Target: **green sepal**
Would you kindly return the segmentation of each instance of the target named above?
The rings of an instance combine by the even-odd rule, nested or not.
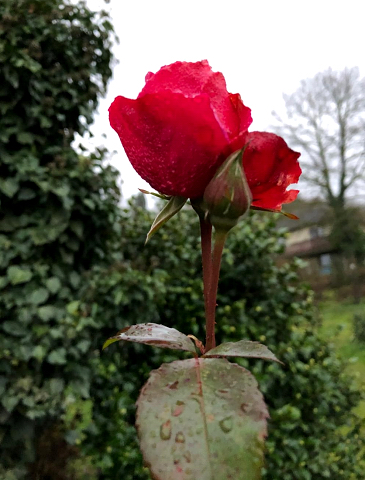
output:
[[[253,210],[269,212],[281,214],[287,217],[288,218],[295,220],[296,220],[300,219],[294,214],[280,210],[269,209],[253,206],[251,206],[250,209]]]
[[[188,199],[183,197],[175,196],[170,198],[168,202],[158,215],[156,217],[147,235],[146,244],[154,234],[170,219],[180,211],[183,206],[184,206]]]
[[[152,192],[142,189],[139,188],[138,190],[142,193],[147,195],[151,195],[164,200],[170,200],[171,196],[169,196],[162,194],[154,192]]]

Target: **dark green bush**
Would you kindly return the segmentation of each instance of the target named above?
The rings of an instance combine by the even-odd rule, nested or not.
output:
[[[363,314],[355,314],[353,318],[353,322],[354,336],[356,341],[363,343],[365,343],[365,315]]]
[[[118,191],[115,184],[115,172],[101,165],[102,151],[85,158],[79,157],[71,146],[76,133],[83,134],[92,120],[92,114],[111,74],[111,27],[107,15],[91,13],[83,1],[77,5],[61,0],[5,0],[0,3],[0,206],[0,387],[0,476],[22,478],[28,463],[34,460],[39,449],[35,441],[48,431],[52,439],[59,431],[59,445],[64,445],[65,421],[69,421],[69,414],[62,418],[69,404],[89,396],[90,370],[77,363],[91,349],[90,330],[98,326],[88,317],[75,321],[80,289],[84,283],[84,275],[94,264],[104,264],[108,243],[115,233],[113,225],[118,211]],[[58,454],[58,475],[62,474],[66,456]],[[34,472],[34,479],[52,474],[45,470]],[[89,333],[76,341],[77,332],[87,328]]]
[[[312,291],[297,284],[296,263],[278,268],[274,260],[280,249],[280,232],[275,231],[273,219],[257,214],[232,231],[224,254],[218,302],[217,327],[219,341],[245,338],[264,341],[285,363],[285,367],[256,360],[241,362],[252,370],[258,378],[270,408],[271,417],[265,478],[272,480],[307,479],[361,479],[364,466],[359,462],[364,441],[358,436],[357,420],[350,410],[358,403],[360,396],[345,373],[343,364],[328,345],[319,339],[315,329]],[[144,247],[145,234],[153,217],[147,212],[134,207],[122,213],[120,246],[124,256],[123,265],[117,264],[107,272],[100,270],[94,278],[94,287],[85,300],[85,304],[98,311],[97,316],[104,326],[99,342],[130,323],[157,321],[203,338],[203,308],[198,223],[193,212],[183,211]],[[125,344],[110,346],[100,357],[101,372],[91,385],[94,402],[94,424],[82,432],[87,436],[81,445],[85,453],[97,459],[105,478],[145,479],[150,477],[143,469],[132,425],[134,420],[134,401],[151,368],[156,368],[164,361],[170,361],[179,355],[161,349]]]

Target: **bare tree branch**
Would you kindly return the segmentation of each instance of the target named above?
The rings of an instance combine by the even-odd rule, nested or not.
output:
[[[278,134],[285,136],[291,146],[299,148],[303,155],[303,179],[310,185],[317,186],[322,194],[333,208],[344,208],[350,191],[358,186],[360,182],[365,180],[365,78],[361,79],[357,67],[337,72],[330,69],[317,75],[311,79],[303,80],[298,90],[291,95],[283,95],[286,106],[286,118],[281,118],[273,111],[276,122],[274,128]]]

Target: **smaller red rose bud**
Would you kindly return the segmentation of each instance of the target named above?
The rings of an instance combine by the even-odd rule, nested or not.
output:
[[[205,209],[208,213],[211,224],[218,230],[228,231],[237,224],[239,220],[249,209],[252,201],[252,196],[242,165],[242,160],[243,150],[238,150],[229,156],[219,169],[204,191],[203,200]]]

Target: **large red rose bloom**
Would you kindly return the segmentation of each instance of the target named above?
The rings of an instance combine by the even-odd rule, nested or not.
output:
[[[243,104],[238,94],[229,94],[223,75],[212,71],[207,61],[193,63],[179,62],[163,67],[155,74],[149,73],[146,77],[146,84],[136,100],[132,100],[121,96],[116,98],[109,109],[111,125],[118,134],[128,157],[138,174],[159,192],[167,195],[197,198],[202,196],[206,187],[218,168],[230,154],[248,144],[244,156],[243,165],[254,197],[253,205],[262,207],[279,209],[281,204],[293,200],[297,194],[284,191],[288,185],[298,180],[300,171],[297,161],[299,155],[289,149],[281,138],[274,135],[255,132],[248,135],[248,128],[252,121],[250,109]],[[267,182],[267,195],[264,194],[265,188],[264,181]]]

